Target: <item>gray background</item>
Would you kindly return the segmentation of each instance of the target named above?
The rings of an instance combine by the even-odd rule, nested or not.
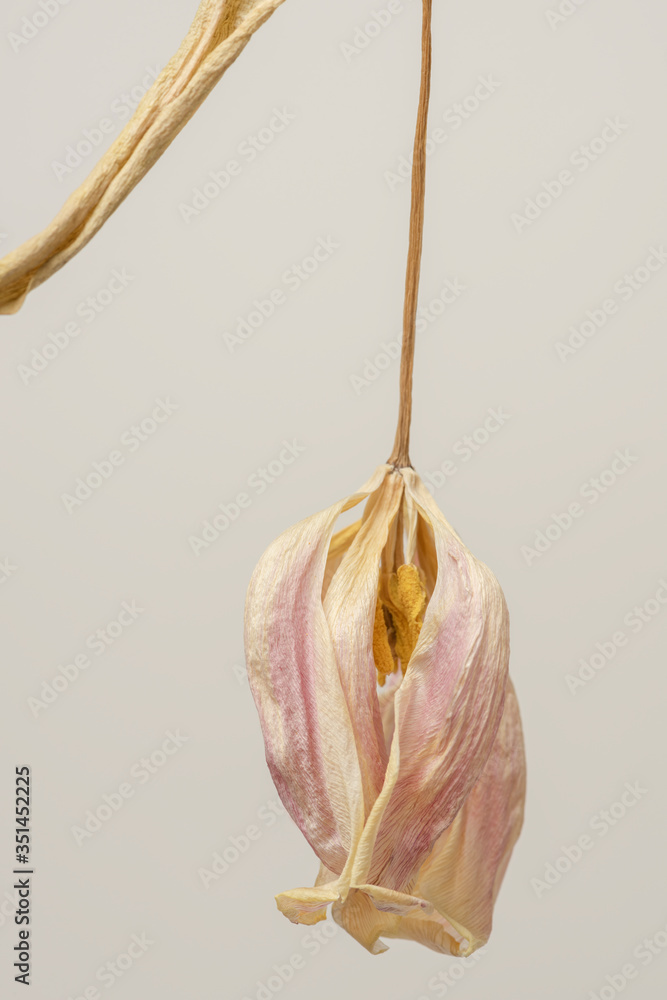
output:
[[[395,1000],[448,996],[524,1000],[615,995],[607,980],[630,961],[639,973],[620,992],[637,999],[660,996],[667,979],[667,955],[634,950],[665,930],[665,609],[654,603],[636,632],[623,619],[654,597],[667,570],[665,511],[665,266],[625,303],[612,287],[667,239],[665,118],[667,13],[656,0],[588,0],[553,27],[546,18],[558,0],[435,2],[431,126],[448,134],[429,159],[422,302],[430,302],[448,278],[466,286],[465,293],[418,337],[412,461],[426,475],[454,457],[458,471],[434,495],[471,549],[495,570],[505,590],[512,615],[512,669],[524,717],[529,763],[528,817],[497,905],[493,937],[479,961],[467,965],[400,941],[376,959],[341,932],[317,945],[275,909],[273,893],[313,881],[317,865],[305,841],[285,815],[269,826],[272,788],[252,700],[242,677],[242,615],[246,583],[261,552],[282,529],[357,488],[390,453],[397,403],[397,362],[356,393],[351,380],[399,334],[409,201],[407,182],[391,190],[385,176],[411,148],[419,68],[419,3],[407,0],[366,48],[346,58],[342,48],[384,3],[287,1],[260,32],[167,153],[84,252],[31,296],[19,315],[1,318],[0,397],[3,409],[0,557],[16,568],[0,586],[3,660],[0,896],[11,890],[13,767],[29,762],[34,771],[34,998],[80,998],[91,985],[117,1000],[255,1000],[275,970],[300,954],[302,966],[276,995],[294,998],[380,995]],[[60,181],[51,166],[154,67],[163,67],[188,28],[196,3],[74,0],[17,53],[6,38],[38,4],[7,0],[2,9],[0,85],[3,94],[0,220],[3,253],[44,227],[92,166],[97,151]],[[340,243],[334,254],[232,355],[222,338],[313,249],[320,236]],[[295,120],[188,225],[178,208],[272,118],[273,108],[286,108]],[[179,409],[71,514],[61,500],[156,404],[168,397]],[[57,699],[35,717],[28,702],[133,599],[145,611]],[[134,276],[127,288],[26,386],[18,369],[106,285],[113,268]],[[198,557],[188,539],[240,492],[252,493],[252,505]],[[555,346],[611,296],[620,304],[616,315],[565,362]],[[567,167],[576,181],[520,234],[511,217]],[[81,846],[72,830],[128,779],[135,794]],[[575,501],[585,513],[529,565],[521,550]],[[621,629],[629,641],[574,694],[565,679]],[[159,750],[168,729],[190,738],[146,783],[128,777],[135,763]],[[97,970],[144,933],[153,944],[112,986],[96,980]],[[261,834],[206,890],[199,873],[251,825]],[[473,93],[480,76],[493,77],[497,89],[459,129],[443,121],[446,110]],[[499,406],[511,417],[468,462],[453,450]],[[279,456],[284,438],[306,449],[260,496],[248,478]],[[548,890],[533,882],[585,833],[595,845]],[[584,173],[569,158],[600,135],[608,117],[627,127]],[[3,995],[22,996],[11,969],[15,929],[1,908],[0,975]],[[594,504],[580,494],[610,464],[618,448],[637,459]],[[619,801],[626,782],[641,784],[640,799],[602,835],[600,813]]]

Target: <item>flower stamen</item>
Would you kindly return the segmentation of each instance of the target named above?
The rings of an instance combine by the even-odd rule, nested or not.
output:
[[[389,614],[378,596],[376,606],[373,637],[373,654],[378,677],[378,685],[384,686],[387,676],[395,672],[397,665],[389,642],[387,618]]]
[[[399,660],[404,675],[419,638],[427,601],[427,594],[419,568],[411,563],[401,565],[387,580],[388,598],[385,602],[378,596],[374,623],[373,650],[379,685],[384,686],[386,677],[397,669]]]
[[[427,598],[426,591],[418,567],[411,563],[399,566],[396,573],[389,578],[388,586],[391,603],[389,608],[396,633],[396,653],[400,661],[404,675],[420,635]]]

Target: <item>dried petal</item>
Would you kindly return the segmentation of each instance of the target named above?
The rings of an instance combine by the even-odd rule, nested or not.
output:
[[[390,525],[396,516],[403,494],[403,480],[399,474],[391,471],[368,501],[361,526],[333,578],[324,601],[324,611],[329,627],[342,687],[346,700],[356,744],[364,789],[365,815],[369,813],[382,787],[387,763],[387,756],[377,693],[376,673],[373,651],[375,612],[377,602],[378,566]]]
[[[387,949],[380,937],[409,938],[440,952],[455,955],[468,955],[486,943],[491,932],[493,909],[512,851],[521,831],[524,810],[526,770],[520,715],[513,684],[509,680],[503,716],[491,753],[482,773],[451,826],[440,836],[414,882],[412,894],[432,904],[432,913],[414,911],[401,919],[379,912],[369,895],[353,890],[344,903],[334,903],[333,917],[374,955]]]
[[[423,863],[437,837],[450,825],[478,778],[489,755],[502,716],[509,657],[509,628],[507,610],[501,588],[492,573],[466,549],[413,471],[402,470],[407,492],[433,530],[438,562],[436,586],[428,604],[419,640],[405,677],[395,697],[395,730],[384,786],[367,821],[359,843],[353,871],[353,884],[369,883],[401,891]]]
[[[262,725],[268,766],[284,805],[320,859],[332,870],[341,874],[364,820],[364,797],[356,743],[341,682],[332,638],[322,605],[321,594],[326,561],[337,517],[379,487],[387,470],[381,467],[367,485],[358,493],[309,518],[282,534],[264,553],[251,579],[246,604],[246,659],[249,679]]]

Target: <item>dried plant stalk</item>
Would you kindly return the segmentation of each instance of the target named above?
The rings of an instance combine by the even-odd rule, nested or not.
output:
[[[409,461],[409,446],[417,306],[424,220],[427,123],[430,90],[432,0],[422,0],[422,69],[412,171],[412,191],[401,360],[399,417],[392,455],[362,489],[284,532],[264,553],[252,577],[246,600],[245,642],[248,677],[261,722],[268,766],[281,799],[321,862],[315,882],[276,895],[277,908],[293,922],[310,926],[326,918],[330,903],[334,920],[374,955],[387,950],[383,938],[408,938],[446,955],[469,956],[489,939],[496,897],[523,822],[526,766],[519,708],[509,674],[509,615],[500,584],[486,566],[475,558],[443,516]],[[338,516],[364,500],[367,504],[360,520],[336,533]]]
[[[48,227],[0,260],[0,314],[11,314],[19,310],[29,292],[49,278],[84,247],[159,158],[202,103],[257,30],[285,0],[202,0],[186,38],[141,102],[131,120],[88,177],[70,197]]]

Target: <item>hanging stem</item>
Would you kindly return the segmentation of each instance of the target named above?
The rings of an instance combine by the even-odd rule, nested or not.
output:
[[[427,124],[430,93],[431,61],[431,24],[432,0],[423,0],[422,37],[422,59],[420,93],[414,144],[411,186],[412,190],[408,255],[406,273],[400,376],[400,397],[398,422],[393,450],[387,463],[399,468],[410,466],[409,445],[412,404],[412,390],[417,307],[423,236],[425,189]]]

